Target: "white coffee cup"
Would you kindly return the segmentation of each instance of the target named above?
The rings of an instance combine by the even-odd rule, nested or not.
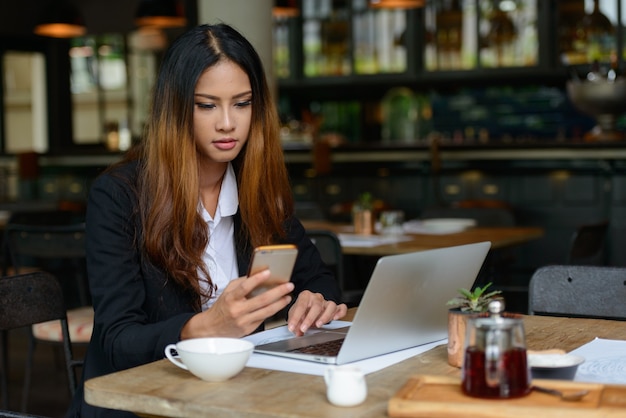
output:
[[[327,397],[330,403],[336,406],[346,407],[359,405],[367,398],[367,387],[365,377],[361,370],[357,367],[348,365],[346,366],[336,366],[325,369],[324,377],[327,388]]]
[[[176,344],[169,344],[165,349],[165,355],[175,365],[190,372],[202,380],[214,382],[224,381],[234,376],[243,370],[254,348],[254,344],[246,340],[233,338],[199,338],[180,341]],[[177,355],[172,354],[175,349]]]

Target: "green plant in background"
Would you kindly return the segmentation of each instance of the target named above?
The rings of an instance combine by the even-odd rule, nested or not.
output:
[[[472,291],[462,288],[458,289],[460,295],[448,301],[446,304],[455,308],[460,308],[461,311],[466,312],[486,312],[489,303],[497,297],[495,296],[503,293],[499,290],[495,290],[488,293],[485,293],[492,284],[492,282],[489,282],[482,288],[478,286]]]
[[[362,210],[372,210],[374,205],[374,203],[372,195],[370,192],[364,192],[359,195],[355,203],[355,209]]]

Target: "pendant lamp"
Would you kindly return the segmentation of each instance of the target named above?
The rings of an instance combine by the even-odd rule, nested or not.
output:
[[[391,8],[403,9],[420,8],[424,6],[426,0],[370,0],[369,4],[371,8],[384,8],[393,9]]]
[[[163,29],[185,27],[187,23],[183,10],[181,2],[176,0],[140,0],[135,16],[135,24],[139,27],[150,27]]]
[[[38,35],[57,38],[70,38],[82,36],[86,34],[87,30],[82,16],[76,5],[70,1],[66,0],[54,0],[49,2],[42,15],[42,17],[34,29],[34,33]]]
[[[272,12],[273,17],[280,18],[284,18],[295,17],[299,15],[299,11],[298,6],[296,0],[275,0]]]

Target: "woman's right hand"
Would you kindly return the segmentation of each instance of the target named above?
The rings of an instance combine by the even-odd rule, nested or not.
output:
[[[271,277],[268,269],[247,277],[241,277],[230,282],[226,287],[221,295],[209,309],[195,315],[186,323],[181,332],[181,339],[208,337],[233,337],[238,338],[252,333],[266,319],[272,316],[288,305],[292,299],[290,294],[294,289],[294,283],[288,282],[273,287],[253,297],[252,291],[261,286]]]

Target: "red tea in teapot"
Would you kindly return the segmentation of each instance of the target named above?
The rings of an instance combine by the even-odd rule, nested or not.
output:
[[[474,346],[466,349],[463,366],[462,389],[465,394],[475,397],[488,398],[512,398],[527,395],[530,391],[531,379],[527,363],[527,356],[526,349],[522,347],[512,347],[501,353],[500,364],[494,366],[500,369],[494,371],[498,376],[498,382],[491,383],[488,375],[490,366],[486,364],[486,356],[484,351]]]

